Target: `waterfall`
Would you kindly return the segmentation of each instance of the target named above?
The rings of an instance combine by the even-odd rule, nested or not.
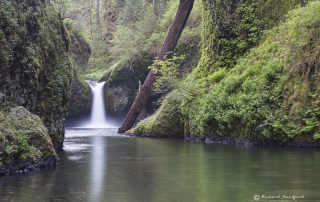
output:
[[[92,95],[92,99],[91,114],[89,123],[85,126],[88,128],[107,128],[114,127],[109,124],[108,123],[105,109],[104,100],[103,85],[104,87],[105,82],[97,83],[99,82],[87,80],[86,81],[89,85],[91,89]]]

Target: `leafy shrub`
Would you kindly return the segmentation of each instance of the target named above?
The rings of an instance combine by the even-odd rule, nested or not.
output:
[[[26,153],[30,155],[31,157],[34,156],[34,151],[32,146],[29,146],[28,141],[27,143],[27,138],[26,136],[22,134],[17,132],[16,134],[18,146],[19,149],[17,150],[21,153]]]
[[[174,55],[173,57],[167,59],[159,60],[155,60],[152,66],[148,67],[154,72],[156,76],[156,80],[153,86],[155,91],[161,93],[166,92],[173,89],[178,87],[179,85],[179,81],[181,81],[180,76],[181,78],[178,67],[179,67],[179,62],[185,58],[185,56],[178,56]]]
[[[317,68],[319,68],[320,48],[319,34],[320,30],[320,20],[317,16],[320,12],[320,2],[311,2],[305,7],[298,8],[288,14],[287,20],[278,27],[266,33],[264,40],[258,47],[254,48],[244,57],[238,60],[236,65],[226,73],[224,69],[220,69],[208,77],[209,86],[203,78],[198,79],[197,89],[199,93],[195,98],[188,101],[181,99],[180,110],[184,124],[184,132],[200,136],[216,134],[225,135],[230,135],[235,138],[256,139],[268,139],[284,141],[292,140],[313,141],[319,139],[320,115],[320,80]],[[200,78],[197,70],[192,73],[194,77]],[[190,87],[195,81],[185,81]],[[206,65],[210,65],[208,61],[202,60]],[[180,96],[175,90],[175,96]],[[154,116],[159,116],[160,111]]]
[[[222,77],[223,79],[226,73],[226,69],[224,68],[222,69],[220,69],[215,72],[212,74],[208,76],[208,80],[210,84],[211,83],[213,84],[218,82],[221,81]]]
[[[0,158],[0,162],[9,163],[9,161],[13,161],[14,157],[14,156],[18,151],[13,148],[13,146],[7,145],[5,149],[4,149],[0,152],[0,156],[3,156]]]

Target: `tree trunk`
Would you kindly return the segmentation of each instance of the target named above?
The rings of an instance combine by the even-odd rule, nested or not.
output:
[[[99,24],[99,20],[100,16],[99,18],[100,11],[99,13],[100,9],[100,0],[96,0],[96,23],[97,27]]]
[[[180,3],[173,23],[170,28],[165,40],[162,45],[161,49],[158,53],[157,60],[161,60],[164,58],[165,54],[169,52],[173,52],[176,45],[184,27],[187,21],[193,6],[194,0],[180,0]],[[155,80],[155,76],[153,71],[151,70],[148,75],[137,96],[122,124],[117,133],[123,133],[130,129],[133,125],[144,106],[149,95],[153,84]]]
[[[94,8],[92,2],[93,1],[89,1],[89,6],[86,11],[86,15],[89,16],[90,30],[90,38],[92,39],[93,30],[92,29],[93,24],[92,17],[92,9]]]
[[[160,9],[160,18],[162,18],[163,9],[163,5],[162,0],[159,1]],[[180,0],[180,2],[181,2],[181,1]]]

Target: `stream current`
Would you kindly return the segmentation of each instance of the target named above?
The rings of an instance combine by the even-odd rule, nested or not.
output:
[[[151,202],[170,201],[174,202],[185,201],[195,202],[216,201],[254,201],[254,197],[264,201],[271,201],[270,197],[280,197],[281,201],[293,201],[293,199],[283,197],[301,196],[304,201],[320,201],[320,160],[320,151],[311,149],[291,149],[263,148],[209,144],[194,142],[181,139],[159,139],[130,137],[117,134],[115,129],[67,129],[63,150],[58,153],[62,163],[56,166],[28,173],[20,173],[0,178],[0,201],[21,201],[25,202],[60,201],[106,201],[133,202],[140,201]],[[296,197],[295,201],[299,201]]]

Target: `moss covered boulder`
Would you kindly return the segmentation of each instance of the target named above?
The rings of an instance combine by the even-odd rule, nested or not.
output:
[[[180,112],[179,108],[181,99],[173,93],[170,93],[166,98],[158,110],[155,114],[139,122],[135,128],[128,131],[129,134],[135,134],[136,136],[153,137],[184,137],[183,128],[183,118]]]
[[[59,161],[47,129],[43,124],[40,118],[36,115],[32,114],[23,107],[8,108],[4,111],[0,111],[0,175],[21,171],[25,171],[34,170],[47,165],[55,164]]]
[[[64,140],[64,121],[69,94],[72,76],[72,69],[68,55],[69,43],[69,37],[61,19],[49,0],[4,0],[0,2],[0,42],[0,109],[7,103],[12,103],[16,105],[25,107],[27,110],[40,117],[47,128],[55,148],[61,148]]]

